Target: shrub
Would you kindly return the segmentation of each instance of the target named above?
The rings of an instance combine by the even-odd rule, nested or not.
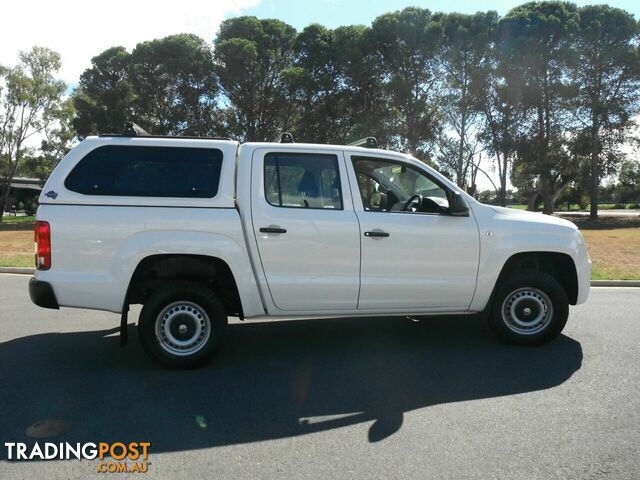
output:
[[[25,213],[28,215],[35,215],[38,206],[37,201],[34,200],[29,202],[25,205]]]

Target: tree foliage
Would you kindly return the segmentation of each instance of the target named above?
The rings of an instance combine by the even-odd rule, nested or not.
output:
[[[73,123],[78,135],[82,137],[92,134],[121,132],[125,121],[133,119],[143,127],[157,134],[196,135],[212,135],[217,127],[216,118],[218,85],[215,78],[212,48],[196,35],[180,34],[138,44],[130,54],[124,47],[114,47],[106,50],[92,59],[92,66],[82,74],[78,88],[74,95],[74,102],[77,113]]]
[[[621,203],[625,203],[640,204],[640,162],[628,160],[622,162],[616,190],[617,196],[617,201]]]
[[[68,111],[62,98],[67,85],[54,77],[61,66],[60,55],[44,47],[34,47],[29,52],[20,52],[18,65],[12,68],[0,67],[0,222],[9,196],[10,184],[24,160],[33,149],[31,140],[46,132],[60,120]]]
[[[214,117],[218,87],[213,70],[213,54],[210,46],[196,35],[180,34],[141,43],[137,45],[130,55],[130,82],[133,93],[133,110],[142,125],[157,134],[196,135],[212,135],[215,130]]]
[[[285,72],[296,106],[295,116],[293,120],[294,136],[306,142],[329,143],[344,139],[348,130],[348,124],[345,120],[345,95],[343,77],[338,60],[338,51],[342,46],[334,32],[318,24],[313,24],[306,28],[298,35],[294,46],[295,58],[294,65]]]
[[[434,22],[430,10],[411,7],[401,11],[385,14],[375,19],[372,26],[372,46],[377,54],[385,92],[388,96],[388,120],[394,133],[394,143],[401,148],[406,149],[414,155],[425,156],[430,149],[430,144],[436,137],[438,120],[437,107],[438,90],[441,66],[438,60],[438,54],[442,45],[442,26]]]
[[[74,92],[74,104],[77,112],[73,122],[73,126],[80,137],[100,133],[113,133],[121,131],[125,122],[133,117],[133,106],[134,93],[129,79],[130,75],[130,55],[124,47],[112,47],[91,59],[92,66],[81,75],[78,89]]]
[[[223,109],[223,113],[228,131],[231,135],[249,141],[260,141],[273,140],[277,134],[291,126],[292,106],[288,96],[288,84],[284,73],[292,66],[296,33],[294,28],[281,21],[272,19],[260,20],[254,17],[239,17],[224,21],[215,40],[216,70],[224,96],[229,103],[228,107]]]

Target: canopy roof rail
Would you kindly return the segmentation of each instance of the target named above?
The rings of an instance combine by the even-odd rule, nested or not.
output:
[[[124,129],[123,134],[125,136],[151,136],[151,134],[135,123],[131,121],[126,121],[124,125]]]
[[[156,139],[179,140],[218,140],[231,141],[235,139],[228,137],[220,137],[198,136],[183,136],[161,135],[148,135],[146,136],[139,136],[142,138]],[[131,135],[117,134],[99,134],[98,137],[131,137]]]
[[[228,137],[208,136],[190,136],[168,135],[155,135],[151,134],[135,123],[131,121],[126,121],[124,127],[123,133],[117,134],[108,133],[97,135],[100,137],[140,137],[164,139],[183,139],[206,140],[234,140]]]
[[[371,136],[360,139],[348,144],[348,146],[355,146],[367,148],[378,148],[378,143],[376,138]]]

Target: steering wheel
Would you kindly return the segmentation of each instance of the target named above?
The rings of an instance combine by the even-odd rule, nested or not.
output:
[[[420,194],[413,194],[407,201],[404,205],[402,209],[404,211],[409,211],[412,205],[412,204],[416,203],[415,207],[414,212],[419,210],[421,208],[423,201],[423,196]]]

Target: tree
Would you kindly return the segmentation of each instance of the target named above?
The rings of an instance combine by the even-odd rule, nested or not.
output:
[[[342,117],[344,113],[344,107],[341,102],[342,98],[339,72],[336,60],[337,56],[333,32],[318,24],[312,24],[298,34],[294,46],[295,64],[283,72],[290,87],[289,101],[295,101],[297,105],[295,118],[292,119],[294,137],[305,142],[332,143],[344,136]]]
[[[62,98],[67,85],[54,77],[61,65],[60,54],[43,47],[34,47],[28,52],[20,52],[18,65],[12,68],[0,67],[0,222],[9,196],[11,182],[30,148],[30,142],[56,123],[65,110]]]
[[[541,194],[544,204],[544,213],[553,213],[553,197],[571,181],[570,156],[563,152],[567,122],[567,95],[569,91],[566,79],[572,44],[577,24],[577,9],[573,3],[552,1],[527,3],[511,10],[500,22],[500,43],[501,53],[512,66],[517,78],[522,79],[524,113],[532,119],[521,133],[519,143],[519,154],[515,161],[525,162],[518,171],[534,178],[536,195]]]
[[[18,174],[39,179],[41,183],[44,183],[59,162],[71,149],[73,144],[76,139],[76,133],[72,126],[72,122],[75,112],[72,98],[66,98],[62,103],[56,122],[49,125],[42,132],[43,138],[38,151],[24,158],[22,164],[18,169]]]
[[[306,142],[333,143],[345,143],[367,136],[376,136],[381,144],[388,142],[387,133],[386,97],[382,89],[382,81],[378,60],[369,47],[371,39],[371,29],[362,26],[342,27],[332,31],[315,24],[304,29],[297,37],[294,45],[295,59],[294,65],[283,73],[289,84],[289,100],[296,103],[295,115],[292,119],[294,137]]]
[[[579,176],[580,164],[575,158],[565,140],[559,136],[554,136],[548,141],[536,137],[532,139],[524,136],[517,139],[516,146],[516,155],[514,161],[511,180],[513,185],[528,196],[528,210],[535,210],[541,198],[544,203],[543,213],[553,213],[554,205],[565,189]],[[549,169],[544,172],[540,171],[541,163]],[[544,182],[548,186],[546,190],[541,188],[540,184]],[[547,142],[542,145],[543,140]]]
[[[622,162],[618,178],[618,182],[615,189],[617,200],[620,203],[627,203],[640,204],[640,162],[631,160],[626,160]]]
[[[413,155],[426,157],[430,142],[434,141],[437,131],[437,103],[438,83],[440,71],[438,58],[442,43],[441,25],[433,21],[430,10],[410,7],[402,10],[380,16],[375,19],[372,26],[372,48],[375,48],[379,58],[385,89],[389,97],[390,110],[386,114],[395,118],[396,144],[402,148],[408,149]]]
[[[214,72],[213,54],[210,47],[199,37],[189,34],[180,34],[141,43],[136,46],[129,57],[130,67],[130,82],[134,95],[132,105],[134,117],[144,127],[156,134],[184,135],[203,136],[216,134],[215,115],[217,108],[218,87]]]
[[[389,106],[388,95],[384,92],[383,77],[383,70],[378,56],[371,48],[374,35],[372,29],[361,25],[338,27],[333,33],[337,68],[339,73],[341,92],[341,103],[343,110],[342,131],[339,138],[347,142],[370,136],[376,136],[380,145],[389,145],[391,132],[390,125],[393,121]]]
[[[73,100],[76,111],[76,116],[73,121],[73,126],[80,137],[101,133],[120,133],[125,122],[134,118],[133,111],[134,94],[130,79],[130,55],[124,47],[113,47],[106,50],[91,60],[92,66],[81,75],[79,85],[73,96]]]
[[[588,160],[585,164],[588,181],[587,186],[590,198],[590,218],[596,219],[598,215],[598,192],[603,177],[613,172],[620,159],[619,147],[625,140],[626,134],[634,124],[632,116],[640,106],[640,53],[637,47],[640,36],[640,26],[630,13],[604,5],[582,7],[579,12],[578,30],[575,43],[576,57],[572,74],[577,87],[577,93],[573,102],[575,119],[578,125],[580,141],[588,153]]]
[[[214,42],[215,48],[215,69],[228,104],[224,110],[224,120],[230,134],[247,141],[260,141],[273,140],[277,134],[291,126],[291,118],[293,114],[293,103],[288,100],[288,83],[282,73],[293,65],[294,54],[293,47],[296,36],[296,32],[294,28],[279,20],[267,19],[260,20],[254,17],[245,17],[231,18],[224,21]]]
[[[446,166],[453,171],[456,183],[463,188],[467,188],[467,182],[472,170],[472,160],[476,153],[479,124],[478,117],[481,111],[481,100],[485,93],[482,89],[486,84],[483,80],[482,74],[490,60],[491,45],[498,18],[496,11],[469,15],[453,13],[434,16],[434,22],[440,23],[443,33],[443,39],[440,57],[444,73],[441,100],[441,110],[445,125],[444,136],[441,140],[441,148]]]
[[[74,95],[74,104],[77,111],[74,126],[81,137],[91,134],[120,132],[126,120],[133,120],[154,134],[193,135],[216,135],[216,120],[218,88],[214,72],[213,55],[210,47],[199,37],[187,33],[139,43],[130,54],[122,47],[114,47],[106,50],[92,59],[92,66],[81,75],[79,88]]]
[[[516,154],[517,138],[523,123],[523,86],[524,82],[519,70],[505,57],[504,50],[501,46],[501,37],[498,31],[494,30],[494,35],[490,42],[490,48],[488,58],[479,71],[476,81],[476,88],[480,92],[477,97],[477,108],[482,112],[481,127],[478,133],[479,139],[493,159],[498,176],[499,184],[496,190],[498,204],[505,207],[507,203],[507,185]]]

